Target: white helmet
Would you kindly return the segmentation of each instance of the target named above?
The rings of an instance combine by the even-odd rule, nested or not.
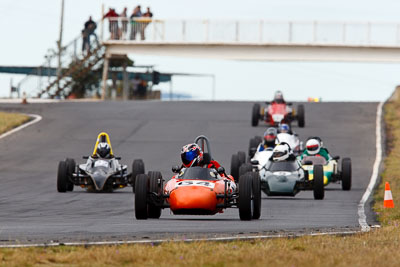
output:
[[[111,149],[110,148],[109,144],[105,142],[100,142],[97,147],[96,152],[97,156],[101,158],[107,158],[110,154]]]
[[[290,147],[286,144],[278,144],[273,150],[273,152],[272,157],[273,161],[283,161],[289,158],[290,151]]]
[[[312,138],[314,139],[309,139],[306,143],[306,149],[309,155],[315,155],[319,153],[320,152],[321,144],[319,140]]]

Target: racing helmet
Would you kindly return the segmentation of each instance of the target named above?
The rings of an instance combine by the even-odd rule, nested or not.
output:
[[[277,102],[282,102],[284,101],[283,97],[283,93],[282,92],[278,90],[278,91],[275,92],[274,97],[274,101]]]
[[[280,124],[279,127],[279,133],[289,133],[290,131],[290,126],[288,124],[282,123],[284,124]]]
[[[186,168],[194,166],[199,166],[203,159],[203,152],[199,146],[195,143],[191,143],[182,147],[181,154],[181,159],[183,164]]]
[[[273,152],[272,157],[273,161],[283,161],[289,158],[290,151],[290,147],[286,144],[278,144],[273,150]]]
[[[277,130],[276,129],[271,127],[266,130],[264,134],[264,145],[266,145],[268,147],[274,147],[276,143],[277,134]]]
[[[97,156],[99,156],[101,158],[105,158],[109,156],[111,151],[110,146],[107,142],[100,142],[97,147],[96,152]]]
[[[321,144],[319,140],[315,138],[311,138],[313,139],[309,139],[306,143],[306,149],[309,155],[314,155],[318,154],[321,148]]]

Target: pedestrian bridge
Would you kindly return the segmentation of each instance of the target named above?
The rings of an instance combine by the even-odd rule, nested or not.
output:
[[[400,23],[380,22],[350,22],[328,21],[292,21],[244,20],[212,20],[142,19],[130,20],[119,18],[103,22],[103,42],[106,47],[106,55],[117,54],[139,54],[146,55],[192,57],[241,60],[276,61],[316,61],[351,62],[400,62]]]

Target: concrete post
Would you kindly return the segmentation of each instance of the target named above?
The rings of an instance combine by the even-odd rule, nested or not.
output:
[[[101,99],[104,100],[106,99],[107,81],[108,77],[109,63],[109,58],[107,54],[107,52],[105,55],[103,68],[102,81],[102,90]]]
[[[128,64],[124,63],[123,68],[123,100],[128,100],[129,98],[129,82],[127,69],[127,65]]]

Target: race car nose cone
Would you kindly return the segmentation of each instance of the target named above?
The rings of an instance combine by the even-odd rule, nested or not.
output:
[[[216,210],[217,200],[215,192],[210,190],[210,188],[203,187],[197,186],[184,186],[186,187],[181,187],[171,192],[169,202],[170,200],[170,207],[173,212],[177,210],[186,209],[190,210],[191,209],[202,209],[212,211]]]

